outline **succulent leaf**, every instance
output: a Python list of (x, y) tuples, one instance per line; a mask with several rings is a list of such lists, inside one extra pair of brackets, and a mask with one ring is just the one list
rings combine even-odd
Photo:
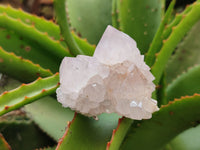
[[(59, 103), (53, 98), (49, 96), (42, 98), (37, 101), (34, 102), (25, 106), (25, 110), (38, 126), (51, 137), (55, 140), (57, 141), (61, 138), (65, 131), (66, 125), (67, 127), (67, 122), (72, 120), (74, 113), (74, 112), (69, 109), (63, 108), (60, 103)], [(55, 118), (56, 120), (56, 121), (54, 120)]]
[[(5, 14), (5, 13), (10, 17), (14, 19), (19, 19), (25, 24), (29, 26), (33, 26), (39, 31), (44, 34), (48, 35), (50, 38), (50, 39), (54, 40), (58, 42), (58, 40), (60, 44), (67, 49), (67, 45), (66, 44), (63, 40), (62, 36), (60, 35), (60, 31), (59, 27), (55, 24), (54, 24), (52, 20), (48, 21), (43, 18), (38, 17), (34, 15), (31, 15), (22, 11), (21, 9), (18, 10), (13, 8), (9, 6), (8, 7), (2, 6), (0, 4), (0, 14)], [(86, 40), (82, 39), (74, 34), (72, 34), (75, 39), (76, 43), (82, 48), (85, 54), (90, 55), (94, 52), (94, 46), (90, 45)], [(60, 60), (56, 61), (59, 62), (59, 61)], [(31, 43), (33, 42), (32, 40)]]
[[(47, 77), (53, 75), (50, 70), (43, 69), (40, 65), (33, 64), (31, 61), (24, 59), (21, 57), (16, 56), (14, 53), (9, 53), (5, 51), (0, 47), (0, 72), (9, 75), (10, 77), (14, 77), (14, 78), (19, 80), (22, 82), (30, 82), (36, 79), (40, 76), (43, 77)], [(14, 72), (16, 73), (13, 73)]]
[(120, 146), (124, 139), (130, 127), (133, 122), (133, 120), (128, 118), (123, 118), (125, 117), (121, 118), (120, 118), (118, 122), (118, 125), (116, 129), (113, 129), (112, 137), (111, 138), (110, 142), (107, 143), (107, 149), (105, 150), (116, 150), (120, 148)]
[[(49, 21), (44, 19), (42, 16), (40, 19), (40, 17), (27, 13), (21, 10), (23, 9), (19, 8), (21, 9), (15, 9), (8, 5), (9, 6), (6, 6), (0, 5), (0, 14), (6, 13), (8, 16), (14, 19), (19, 19), (25, 24), (30, 25), (28, 26), (34, 25), (36, 29), (43, 33), (47, 32), (49, 36), (56, 40), (60, 40), (60, 32), (59, 27), (55, 24), (54, 24), (52, 20)], [(66, 46), (64, 43), (65, 42), (60, 42), (64, 45), (63, 46), (67, 47)]]
[(87, 41), (87, 39), (82, 39), (79, 37), (73, 32), (72, 33), (72, 34), (76, 42), (79, 46), (84, 52), (85, 55), (92, 56), (94, 52), (96, 46), (94, 45), (90, 45)]
[(164, 31), (162, 35), (163, 40), (165, 40), (169, 37), (173, 30), (173, 27), (177, 26), (180, 22), (181, 20), (182, 22), (182, 20), (185, 16), (186, 15), (192, 10), (193, 6), (194, 5), (188, 5), (182, 13), (178, 14), (177, 13), (174, 19), (175, 20), (172, 20), (169, 24), (165, 26), (166, 29)]
[(58, 86), (59, 86), (58, 81), (59, 83), (59, 74), (58, 74), (53, 75), (53, 76), (42, 79), (41, 77), (36, 80), (36, 81), (29, 84), (23, 84), (19, 87), (16, 89), (10, 91), (6, 91), (0, 95), (0, 115), (2, 115), (6, 113), (19, 108), (38, 99), (47, 95), (53, 94)]
[[(67, 121), (71, 121), (73, 117), (74, 112), (69, 109), (66, 109), (62, 107), (60, 103), (57, 102), (54, 98), (49, 96), (45, 96), (44, 98), (39, 99), (31, 104), (25, 105), (24, 109), (27, 114), (37, 125), (43, 131), (48, 135), (54, 139), (56, 141), (58, 141), (62, 136), (64, 134), (65, 128), (67, 125)], [(5, 84), (2, 86), (0, 86), (0, 93), (2, 93), (2, 90), (7, 91), (17, 87), (20, 85), (20, 82), (17, 82), (17, 81), (10, 78), (6, 78)], [(56, 121), (55, 121), (51, 118), (56, 118)]]
[(195, 93), (200, 93), (200, 65), (197, 65), (190, 69), (186, 72), (182, 74), (177, 78), (168, 86), (166, 90), (167, 94), (167, 99), (170, 100), (174, 99), (175, 98), (180, 98), (181, 96), (188, 95), (193, 95)]
[[(0, 15), (0, 27), (1, 27), (12, 30), (19, 34), (20, 35), (38, 43), (43, 47), (50, 53), (61, 59), (65, 56), (70, 56), (70, 55), (66, 48), (61, 45), (59, 41), (56, 41), (49, 37), (47, 32), (43, 33), (36, 29), (34, 25), (31, 25), (31, 26), (24, 23), (19, 19), (15, 19), (10, 17), (5, 13), (1, 14)], [(22, 30), (23, 28), (23, 32)]]
[[(68, 127), (63, 137), (59, 143), (56, 150), (71, 149), (79, 149), (86, 150), (90, 149), (101, 150), (105, 150), (107, 142), (109, 141), (111, 137), (112, 131), (117, 125), (117, 121), (119, 117), (115, 114), (103, 114), (98, 117), (99, 119), (98, 121), (91, 118), (86, 117), (79, 114), (75, 114), (73, 121), (68, 124)], [(77, 139), (79, 139), (79, 143), (77, 145)]]
[(166, 12), (164, 17), (163, 18), (161, 23), (155, 35), (148, 51), (145, 58), (145, 63), (146, 61), (147, 65), (152, 66), (155, 60), (155, 55), (160, 49), (162, 45), (163, 37), (162, 39), (162, 34), (165, 28), (165, 26), (168, 22), (173, 10), (175, 4), (175, 0), (172, 0)]
[(200, 8), (200, 3), (198, 2), (197, 2), (192, 5), (192, 9), (185, 15), (177, 26), (173, 27), (173, 31), (170, 35), (168, 39), (166, 40), (165, 41), (161, 49), (151, 70), (154, 75), (156, 79), (154, 81), (155, 84), (158, 84), (162, 75), (168, 60), (172, 53), (176, 47), (176, 46), (185, 35), (190, 29), (200, 18), (200, 12), (199, 14)]
[(64, 39), (68, 46), (71, 53), (72, 54), (75, 56), (79, 54), (82, 54), (83, 56), (84, 53), (80, 48), (73, 37), (70, 30), (69, 23), (67, 17), (65, 5), (65, 0), (55, 0), (54, 3), (55, 10), (56, 14), (56, 19), (60, 27), (60, 29), (61, 33), (64, 38)]
[(23, 57), (24, 59), (28, 59), (34, 63), (39, 64), (43, 67), (46, 68), (48, 68), (55, 73), (56, 72), (58, 71), (59, 66), (60, 62), (59, 60), (48, 53), (45, 53), (46, 50), (39, 45), (39, 44), (28, 39), (19, 35), (12, 31), (8, 30), (4, 28), (0, 28), (0, 46), (5, 50), (8, 52), (12, 52), (19, 56)]
[(199, 43), (200, 35), (200, 20), (198, 23), (194, 25), (194, 26), (187, 35), (181, 43), (179, 44), (177, 49), (174, 55), (172, 56), (167, 65), (166, 72), (166, 77), (167, 83), (171, 83), (174, 79), (175, 80), (178, 75), (180, 75), (189, 68), (195, 65), (200, 64), (200, 50), (199, 52), (200, 46), (200, 41)]
[[(51, 19), (50, 21), (46, 20), (42, 17), (43, 18), (37, 17), (39, 16), (32, 15), (23, 11), (20, 9), (18, 10), (13, 8), (9, 6), (5, 7), (5, 6), (0, 5), (0, 14), (6, 13), (9, 17), (16, 19), (18, 19), (18, 18), (24, 23), (28, 25), (34, 25), (36, 29), (43, 33), (47, 32), (50, 37), (55, 40), (59, 40), (61, 44), (65, 47), (67, 47), (66, 43), (62, 40), (62, 38), (60, 34), (60, 30), (58, 25), (56, 25)], [(93, 46), (89, 44), (86, 40), (82, 39), (76, 35), (74, 34), (72, 34), (75, 39), (77, 43), (83, 50), (86, 54), (89, 53), (89, 54), (94, 50)], [(90, 50), (86, 49), (89, 48)], [(88, 51), (90, 52), (87, 52)]]

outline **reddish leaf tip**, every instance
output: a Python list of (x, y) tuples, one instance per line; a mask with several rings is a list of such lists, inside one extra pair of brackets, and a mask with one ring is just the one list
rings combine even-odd
[(74, 114), (74, 119), (73, 117), (72, 121), (67, 123), (68, 125), (68, 126), (62, 138), (59, 139), (58, 144), (56, 148), (56, 150), (58, 150), (62, 143), (64, 139), (67, 135), (69, 131), (71, 125), (74, 121), (77, 115), (76, 111)]
[(10, 109), (9, 108), (9, 106), (5, 105), (4, 108), (6, 110)]
[(124, 117), (120, 118), (119, 117), (117, 128), (115, 129), (113, 129), (111, 140), (107, 143), (107, 147), (106, 150), (109, 150), (111, 144), (118, 129), (121, 123), (124, 118)]
[(111, 143), (112, 142), (108, 142), (107, 145), (106, 150), (109, 150)]
[(46, 92), (46, 90), (44, 89), (42, 89), (42, 93)]
[(10, 92), (7, 91), (4, 91), (2, 95), (4, 95)]
[(26, 84), (24, 83), (22, 83), (21, 86), (26, 86)]

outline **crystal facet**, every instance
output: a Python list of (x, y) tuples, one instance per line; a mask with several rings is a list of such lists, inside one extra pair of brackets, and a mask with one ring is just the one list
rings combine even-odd
[(69, 107), (74, 110), (88, 116), (95, 116), (104, 113), (117, 113), (120, 115), (130, 118), (139, 120), (151, 118), (153, 112), (158, 111), (157, 102), (151, 98), (151, 93), (155, 90), (155, 86), (153, 83), (154, 77), (150, 72), (150, 68), (144, 63), (144, 56), (140, 54), (135, 41), (130, 37), (124, 33), (117, 30), (111, 26), (108, 26), (101, 39), (96, 49), (93, 57), (79, 55), (75, 58), (65, 57), (62, 62), (60, 68), (60, 86), (57, 90), (57, 97), (59, 102), (65, 107)]

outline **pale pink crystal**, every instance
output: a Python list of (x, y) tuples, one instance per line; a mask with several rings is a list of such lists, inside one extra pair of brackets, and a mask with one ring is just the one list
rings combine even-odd
[(57, 90), (57, 96), (58, 100), (64, 107), (68, 107), (87, 116), (95, 116), (104, 113), (118, 113), (119, 115), (138, 120), (151, 118), (153, 112), (158, 111), (157, 102), (151, 98), (152, 93), (155, 89), (155, 85), (153, 83), (154, 78), (150, 71), (150, 68), (144, 63), (144, 56), (140, 54), (135, 41), (130, 37), (124, 33), (117, 30), (111, 26), (108, 26), (101, 39), (96, 49), (93, 57), (79, 55), (75, 58), (65, 57), (62, 62), (60, 68), (60, 80), (61, 86)]

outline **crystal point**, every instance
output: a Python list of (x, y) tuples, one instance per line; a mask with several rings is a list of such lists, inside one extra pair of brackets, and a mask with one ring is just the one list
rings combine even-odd
[(103, 35), (98, 45), (97, 46), (93, 57), (79, 55), (75, 58), (65, 57), (62, 62), (60, 68), (60, 88), (57, 89), (57, 97), (59, 102), (65, 107), (69, 107), (74, 110), (88, 116), (96, 116), (102, 113), (117, 113), (123, 116), (138, 120), (151, 118), (153, 112), (158, 110), (157, 103), (156, 101), (151, 99), (151, 95), (155, 88), (153, 82), (154, 78), (150, 71), (150, 68), (145, 64), (143, 55), (141, 55), (134, 40), (123, 32), (119, 31), (111, 26), (108, 26)]

